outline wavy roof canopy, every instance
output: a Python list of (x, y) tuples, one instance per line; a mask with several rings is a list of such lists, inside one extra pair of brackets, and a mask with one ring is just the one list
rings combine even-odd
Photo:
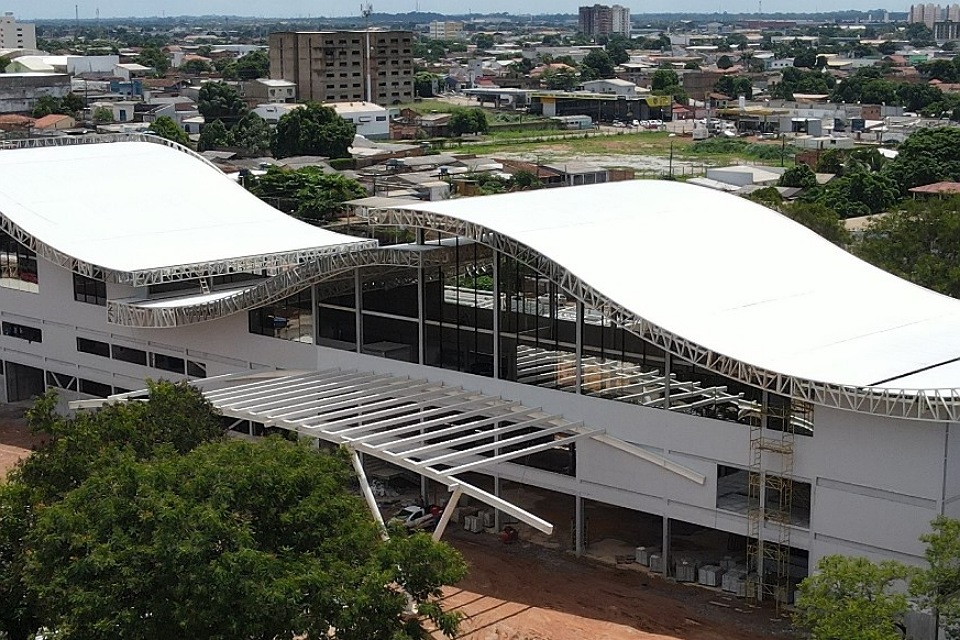
[(631, 181), (401, 206), (394, 210), (417, 212), (422, 218), (467, 223), (514, 240), (561, 266), (617, 306), (654, 325), (710, 351), (777, 374), (833, 385), (895, 389), (960, 389), (960, 367), (951, 363), (960, 358), (960, 301), (926, 290), (871, 266), (782, 215), (738, 197), (690, 185), (664, 181)]
[(368, 246), (370, 242), (320, 229), (294, 219), (265, 204), (199, 156), (143, 136), (140, 140), (97, 144), (69, 144), (0, 151), (0, 217), (38, 244), (38, 254), (44, 246), (81, 264), (94, 266), (113, 274), (146, 274), (164, 269), (179, 268), (181, 272), (202, 271), (212, 266), (240, 262), (239, 271), (294, 263), (321, 254)]

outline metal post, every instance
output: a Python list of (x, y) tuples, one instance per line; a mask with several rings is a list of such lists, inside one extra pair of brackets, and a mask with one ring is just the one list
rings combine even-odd
[(418, 325), (418, 364), (422, 365), (425, 364), (425, 324), (424, 301), (424, 279), (425, 271), (423, 267), (422, 255), (420, 261), (417, 267), (418, 278), (417, 283)]
[(313, 344), (317, 346), (319, 339), (319, 313), (317, 293), (317, 286), (313, 285), (311, 288), (311, 316), (313, 320), (312, 325), (312, 332)]
[(578, 493), (575, 497), (575, 553), (578, 557), (582, 555), (584, 551), (583, 528), (583, 497)]
[(665, 508), (662, 520), (663, 527), (662, 538), (662, 549), (663, 577), (665, 578), (670, 577), (671, 573), (670, 569), (671, 563), (670, 534), (670, 521)]
[[(494, 477), (494, 495), (498, 498), (500, 497), (501, 487), (501, 479), (498, 472)], [(495, 528), (498, 532), (502, 530), (501, 523), (501, 511), (495, 508), (494, 512), (495, 524)]]
[(458, 483), (449, 487), (452, 492), (452, 495), (448, 502), (434, 531), (432, 537), (435, 542), (439, 541), (448, 524), (457, 505), (459, 499), (462, 494), (462, 488)]
[(351, 459), (355, 471), (358, 477), (361, 490), (371, 512), (380, 530), (382, 539), (385, 540), (389, 539), (383, 519), (369, 484), (358, 453), (356, 450), (351, 450)]
[(492, 325), (493, 333), (493, 379), (500, 379), (501, 372), (500, 349), (500, 293), (499, 262), (501, 257), (501, 253), (495, 250), (493, 256), (493, 321)]
[(363, 340), (362, 331), (362, 291), (361, 268), (357, 267), (355, 270), (355, 274), (354, 278), (355, 282), (355, 321), (356, 343), (356, 353), (362, 353)]
[(576, 366), (575, 370), (576, 390), (576, 394), (582, 394), (583, 360), (583, 341), (585, 308), (583, 302), (578, 301), (576, 306), (575, 347), (575, 356)]
[(665, 387), (664, 390), (664, 409), (669, 409), (670, 405), (671, 376), (672, 360), (671, 354), (665, 351), (664, 366)]

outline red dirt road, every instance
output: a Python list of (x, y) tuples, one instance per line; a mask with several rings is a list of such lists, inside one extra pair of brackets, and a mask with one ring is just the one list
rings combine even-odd
[(639, 571), (619, 569), (577, 559), (569, 555), (524, 543), (507, 546), (498, 542), (494, 536), (450, 530), (446, 539), (463, 553), (470, 565), (470, 574), (456, 587), (445, 590), (444, 605), (466, 613), (459, 638), (466, 640), (757, 640), (773, 638), (793, 638), (788, 620), (777, 617), (772, 609), (748, 607), (743, 601), (713, 590), (675, 584)]

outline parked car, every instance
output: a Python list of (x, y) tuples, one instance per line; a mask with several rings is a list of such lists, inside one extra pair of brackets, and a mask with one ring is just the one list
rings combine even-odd
[(411, 505), (403, 508), (392, 518), (390, 519), (389, 524), (403, 525), (408, 531), (424, 530), (428, 530), (435, 527), (439, 518), (434, 512), (435, 508), (427, 508), (415, 505)]

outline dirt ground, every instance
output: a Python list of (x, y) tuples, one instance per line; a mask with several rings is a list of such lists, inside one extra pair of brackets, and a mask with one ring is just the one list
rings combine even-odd
[(461, 551), (470, 565), (470, 574), (456, 587), (445, 590), (444, 606), (461, 610), (465, 615), (459, 638), (469, 640), (751, 640), (794, 637), (788, 620), (777, 616), (773, 608), (752, 608), (741, 600), (715, 590), (676, 584), (646, 573), (601, 565), (527, 543), (504, 545), (494, 536), (487, 534), (472, 534), (450, 527), (444, 538)]
[(29, 432), (24, 417), (24, 412), (29, 407), (29, 403), (15, 403), (13, 404), (0, 404), (0, 481), (14, 467), (19, 460), (29, 454), (32, 448), (41, 441)]

